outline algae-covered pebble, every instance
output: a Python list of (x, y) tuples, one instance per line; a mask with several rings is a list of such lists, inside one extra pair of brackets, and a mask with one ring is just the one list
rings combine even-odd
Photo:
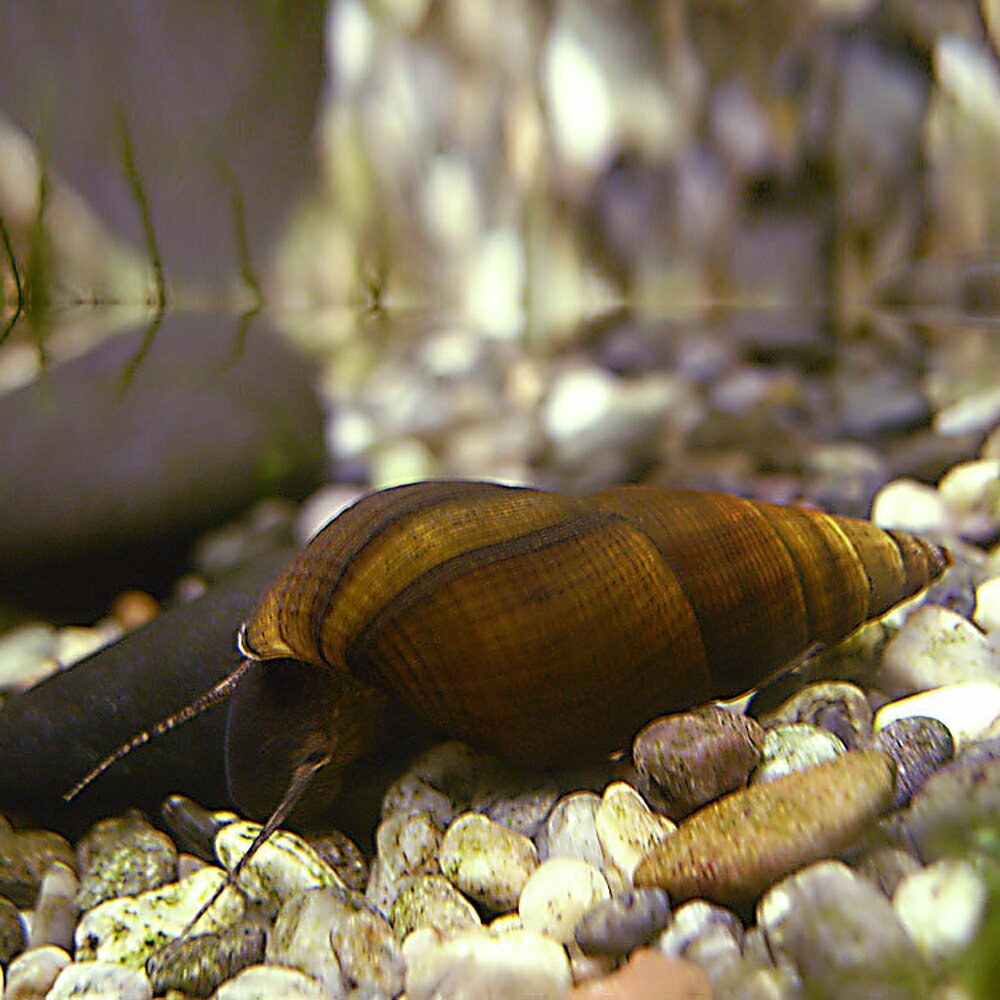
[(525, 836), (509, 830), (480, 813), (463, 813), (450, 824), (442, 840), (439, 860), (442, 873), (467, 896), (495, 911), (509, 910), (516, 906), (522, 887), (538, 865), (537, 851), (534, 844)]
[[(279, 830), (263, 843), (252, 859), (248, 862), (238, 880), (251, 902), (261, 905), (271, 913), (276, 913), (281, 903), (305, 889), (326, 885), (349, 891), (337, 873), (301, 838), (287, 831)], [(260, 829), (260, 825), (252, 822), (235, 822), (224, 826), (218, 831), (215, 841), (216, 853), (227, 869), (232, 870), (246, 853)]]
[(699, 897), (726, 904), (752, 900), (777, 878), (816, 859), (830, 856), (852, 842), (892, 801), (893, 777), (890, 761), (878, 751), (852, 751), (826, 763), (732, 793), (685, 820), (673, 835), (652, 850), (635, 870), (635, 885), (664, 888), (674, 902)]
[(207, 996), (221, 983), (229, 979), (244, 968), (260, 962), (264, 954), (265, 933), (263, 927), (253, 924), (246, 924), (218, 933), (201, 934), (173, 940), (146, 960), (145, 970), (155, 992), (158, 996), (169, 990), (177, 990), (196, 997)]
[(472, 904), (442, 875), (424, 875), (415, 877), (397, 896), (390, 909), (388, 916), (397, 937), (401, 939), (412, 930), (423, 927), (432, 927), (445, 934), (464, 929), (479, 927), (482, 923)]

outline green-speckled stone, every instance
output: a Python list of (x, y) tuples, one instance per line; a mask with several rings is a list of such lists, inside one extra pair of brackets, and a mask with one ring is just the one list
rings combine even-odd
[(682, 823), (676, 832), (651, 850), (636, 868), (634, 885), (664, 888), (674, 902), (699, 897), (730, 905), (752, 900), (776, 879), (814, 860), (830, 856), (852, 842), (873, 819), (891, 804), (894, 780), (891, 762), (878, 751), (848, 752), (833, 760), (764, 784), (739, 790), (707, 806)]

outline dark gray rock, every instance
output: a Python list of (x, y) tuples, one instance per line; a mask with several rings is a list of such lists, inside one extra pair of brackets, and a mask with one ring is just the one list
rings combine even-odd
[(658, 889), (625, 890), (598, 903), (588, 911), (576, 926), (574, 936), (578, 945), (586, 954), (623, 954), (648, 941), (665, 926), (670, 917), (669, 901), (666, 892)]

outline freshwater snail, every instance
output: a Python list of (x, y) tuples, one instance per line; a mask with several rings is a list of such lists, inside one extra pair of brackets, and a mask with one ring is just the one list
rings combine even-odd
[(285, 789), (286, 811), (317, 772), (309, 798), (332, 798), (340, 766), (362, 755), (386, 723), (393, 698), (442, 731), (516, 763), (538, 767), (591, 758), (623, 747), (641, 725), (656, 715), (747, 691), (817, 644), (830, 645), (934, 581), (950, 563), (945, 550), (919, 538), (862, 521), (718, 494), (637, 486), (613, 487), (581, 500), (533, 489), (464, 480), (414, 483), (369, 494), (327, 525), (282, 572), (239, 631), (243, 665), (192, 708), (231, 693), (226, 762), (232, 796), (248, 812), (266, 812)]

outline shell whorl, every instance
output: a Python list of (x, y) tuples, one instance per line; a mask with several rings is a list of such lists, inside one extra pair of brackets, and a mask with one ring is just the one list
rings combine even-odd
[(620, 486), (581, 500), (535, 490), (472, 482), (430, 482), (373, 493), (333, 520), (280, 576), (240, 634), (244, 651), (253, 658), (293, 657), (327, 669), (342, 670), (397, 697), (448, 733), (517, 761), (545, 765), (621, 747), (652, 716), (747, 691), (817, 643), (830, 644), (930, 583), (948, 564), (942, 549), (903, 533), (884, 531), (866, 522), (716, 494)]

